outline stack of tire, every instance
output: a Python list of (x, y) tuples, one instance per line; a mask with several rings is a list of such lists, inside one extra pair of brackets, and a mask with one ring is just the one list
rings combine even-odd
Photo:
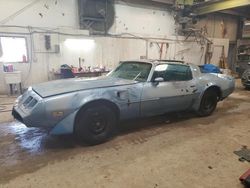
[(243, 72), (245, 73), (243, 73), (241, 78), (242, 84), (246, 89), (250, 89), (250, 69), (248, 69)]

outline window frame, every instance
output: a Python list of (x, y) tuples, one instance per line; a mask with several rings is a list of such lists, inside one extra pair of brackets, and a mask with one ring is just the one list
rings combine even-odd
[[(120, 62), (120, 63), (114, 70), (110, 72), (107, 76), (111, 76), (112, 78), (112, 74), (121, 66), (123, 65), (121, 64), (130, 63), (145, 64), (146, 66), (146, 64), (150, 66), (150, 69), (148, 73), (147, 77), (144, 81), (140, 81), (136, 80), (136, 81), (141, 82), (148, 82), (151, 72), (153, 68), (153, 64), (152, 63), (137, 61), (122, 61), (124, 62)], [(125, 79), (124, 77), (123, 79)]]
[(9, 64), (24, 63), (28, 63), (32, 62), (30, 60), (30, 50), (28, 42), (28, 37), (24, 35), (20, 35), (4, 34), (0, 34), (0, 38), (4, 37), (7, 38), (22, 38), (25, 40), (26, 48), (25, 46), (27, 54), (27, 55), (26, 59), (27, 57), (27, 62), (17, 61), (10, 62), (6, 62), (0, 61), (0, 63), (5, 64)]
[(155, 71), (157, 67), (157, 66), (162, 65), (169, 65), (184, 66), (189, 68), (190, 72), (190, 79), (184, 80), (172, 80), (166, 81), (164, 77), (163, 79), (165, 80), (162, 82), (180, 82), (193, 80), (194, 77), (193, 74), (191, 67), (189, 65), (183, 64), (168, 63), (159, 63), (161, 64), (157, 64), (154, 68), (151, 80), (151, 82), (153, 82), (155, 78), (154, 75)]

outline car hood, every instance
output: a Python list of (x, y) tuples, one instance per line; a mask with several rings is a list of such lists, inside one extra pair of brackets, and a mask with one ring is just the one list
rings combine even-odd
[(102, 77), (94, 78), (87, 79), (85, 78), (80, 78), (66, 79), (47, 82), (32, 86), (32, 89), (38, 94), (42, 97), (47, 97), (61, 94), (79, 91), (84, 90), (100, 88), (113, 87), (117, 86), (133, 84), (137, 83), (137, 81), (114, 78), (106, 76)]

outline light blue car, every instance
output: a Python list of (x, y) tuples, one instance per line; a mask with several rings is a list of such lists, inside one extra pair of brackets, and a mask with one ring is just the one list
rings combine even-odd
[(201, 116), (207, 116), (213, 113), (217, 105), (217, 102), (223, 100), (234, 91), (235, 83), (234, 78), (227, 75), (211, 73), (202, 74), (198, 66), (191, 64), (186, 64), (180, 61), (146, 60), (143, 61), (129, 61), (121, 62), (117, 68), (106, 76), (90, 79), (77, 78), (71, 79), (53, 81), (36, 85), (31, 87), (21, 96), (17, 100), (12, 113), (15, 118), (29, 127), (37, 127), (49, 129), (51, 134), (69, 134), (73, 133), (89, 144), (99, 144), (111, 138), (119, 121), (136, 118), (147, 117), (173, 112), (190, 110), (195, 112)]

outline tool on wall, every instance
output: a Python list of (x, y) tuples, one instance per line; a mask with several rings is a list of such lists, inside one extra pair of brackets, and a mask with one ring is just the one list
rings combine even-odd
[(159, 51), (160, 55), (159, 59), (161, 60), (163, 55), (164, 45), (165, 47), (165, 57), (167, 55), (168, 47), (169, 49), (169, 44), (167, 43), (161, 43), (160, 50)]
[(204, 44), (208, 43), (212, 44), (213, 42), (207, 37), (203, 34), (203, 30), (190, 28), (188, 29), (182, 30), (182, 31), (186, 37), (185, 40), (186, 42), (190, 37), (194, 37), (194, 39), (197, 43), (201, 45), (206, 45)]
[(225, 48), (226, 47), (222, 46), (222, 51), (219, 63), (221, 69), (222, 68), (223, 69), (227, 69), (227, 66), (225, 54)]
[[(168, 51), (169, 45), (169, 43), (165, 42), (150, 42), (150, 47), (153, 47), (154, 44), (156, 44), (159, 50), (159, 59), (161, 60), (163, 57), (164, 54), (166, 56), (164, 57), (165, 59)], [(165, 51), (165, 54), (164, 53)]]
[[(169, 43), (165, 42), (157, 42), (159, 41), (153, 42), (151, 40), (150, 44), (150, 48), (151, 48), (155, 45), (154, 44), (158, 47), (159, 56), (159, 60), (166, 58), (168, 51), (169, 47)], [(164, 58), (163, 56), (164, 54)]]
[(210, 64), (213, 53), (212, 48), (212, 43), (207, 43), (206, 47), (205, 60), (204, 64)]
[(222, 38), (225, 38), (227, 33), (227, 28), (224, 20), (222, 20), (220, 24), (221, 28), (221, 32)]

